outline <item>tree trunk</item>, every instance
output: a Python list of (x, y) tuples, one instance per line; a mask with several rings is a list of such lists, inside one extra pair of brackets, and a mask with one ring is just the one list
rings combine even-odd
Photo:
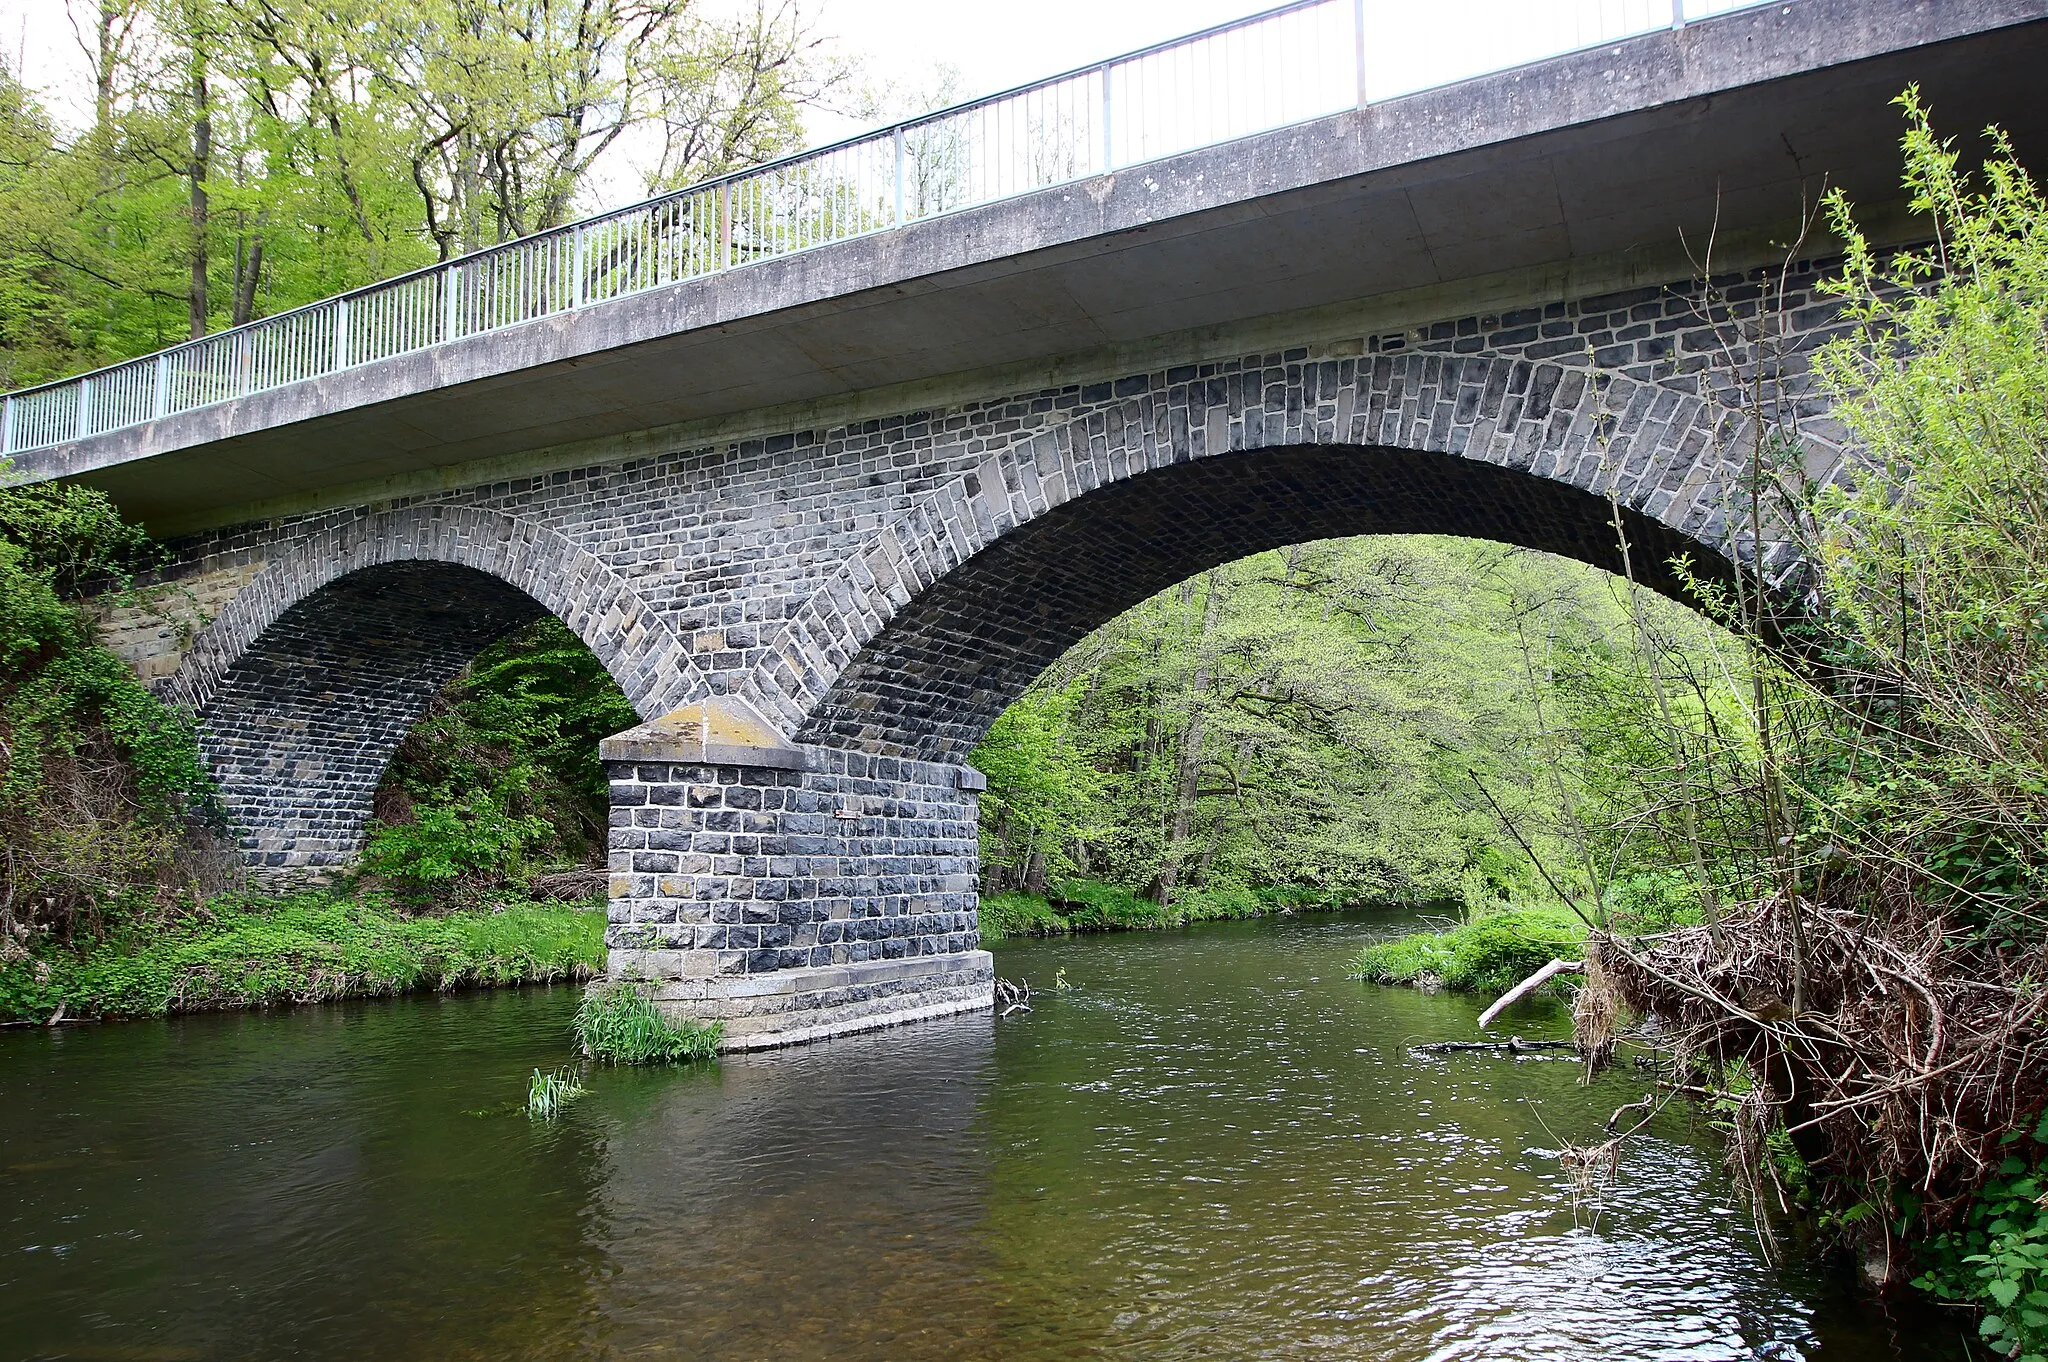
[(1023, 877), (1022, 888), (1025, 893), (1042, 896), (1046, 893), (1046, 870), (1044, 849), (1039, 839), (1034, 839)]
[(208, 289), (208, 241), (210, 226), (207, 181), (211, 155), (212, 130), (205, 60), (196, 23), (188, 39), (191, 45), (190, 71), (193, 118), (191, 157), (188, 168), (191, 237), (190, 280), (188, 294), (189, 335), (195, 340), (207, 334), (209, 308)]
[(1207, 710), (1215, 660), (1214, 634), (1222, 594), (1215, 570), (1203, 575), (1208, 590), (1197, 647), (1197, 663), (1190, 687), (1190, 714), (1179, 744), (1172, 816), (1160, 868), (1151, 890), (1151, 897), (1162, 906), (1169, 906), (1180, 876), (1182, 862), (1193, 830)]
[(233, 324), (240, 325), (253, 320), (256, 295), (264, 258), (264, 239), (260, 228), (247, 239), (246, 252), (238, 244), (237, 285), (233, 308)]

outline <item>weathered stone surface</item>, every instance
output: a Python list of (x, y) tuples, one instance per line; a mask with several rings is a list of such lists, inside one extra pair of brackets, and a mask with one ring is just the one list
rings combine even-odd
[[(172, 591), (188, 581), (208, 620), (155, 684), (195, 712), (251, 867), (272, 883), (334, 871), (355, 853), (384, 764), (432, 694), (487, 642), (546, 609), (589, 643), (648, 721), (604, 744), (611, 789), (609, 941), (616, 969), (656, 979), (664, 1008), (727, 1021), (734, 1045), (766, 1045), (986, 1003), (976, 892), (978, 774), (961, 763), (996, 715), (1061, 650), (1118, 611), (1190, 574), (1266, 547), (1362, 532), (1440, 532), (1494, 538), (1618, 568), (1617, 513), (1643, 580), (1675, 593), (1677, 554), (1711, 575), (1738, 551), (1740, 475), (1755, 429), (1727, 400), (1760, 373), (1795, 405), (1807, 379), (1725, 331), (1760, 306), (1761, 281), (1738, 278), (1564, 302), (996, 398), (979, 403), (437, 492), (432, 496), (226, 530), (176, 543)], [(1825, 476), (1837, 458), (1824, 425), (1810, 424), (1813, 469)], [(1801, 306), (1806, 345), (1830, 333), (1832, 314)], [(123, 638), (150, 640), (147, 623), (126, 620)], [(1793, 280), (1792, 300), (1809, 297), (1811, 270)]]
[[(1618, 567), (1611, 493), (1646, 581), (1676, 591), (1668, 559), (1685, 552), (1711, 573), (1742, 519), (1729, 513), (1753, 429), (1730, 402), (1741, 382), (1782, 378), (1787, 401), (1803, 401), (1804, 372), (1746, 345), (1740, 333), (1778, 282), (1759, 273), (1529, 307), (828, 428), (449, 490), (420, 498), (220, 531), (175, 543), (174, 589), (189, 583), (209, 619), (158, 686), (200, 715), (251, 858), (270, 871), (335, 866), (355, 850), (379, 769), (437, 677), (445, 680), (483, 635), (434, 611), (434, 599), (478, 601), (483, 632), (546, 608), (583, 637), (649, 719), (714, 700), (754, 736), (689, 754), (700, 763), (789, 761), (789, 742), (958, 765), (1000, 708), (1063, 648), (1118, 610), (1195, 572), (1260, 548), (1340, 534), (1428, 530), (1500, 539)], [(1833, 331), (1809, 265), (1784, 285), (1798, 352)], [(1813, 425), (1813, 468), (1825, 476), (1836, 456), (1825, 426)], [(1617, 369), (1594, 366), (1596, 353), (1630, 345)], [(123, 638), (148, 641), (147, 623), (129, 620)]]
[[(838, 966), (807, 966), (741, 977), (706, 977), (641, 973), (636, 976), (661, 980), (651, 993), (658, 1007), (673, 1016), (724, 1023), (723, 1048), (731, 1051), (770, 1048), (990, 1007), (993, 1000), (993, 959), (987, 951), (973, 950), (938, 956), (918, 956)], [(613, 970), (620, 977), (636, 977), (634, 969), (652, 963), (623, 953), (614, 957)]]
[(735, 696), (715, 696), (679, 708), (646, 723), (601, 741), (599, 756), (609, 762), (650, 762), (802, 769), (806, 761), (801, 750), (786, 739), (749, 704)]

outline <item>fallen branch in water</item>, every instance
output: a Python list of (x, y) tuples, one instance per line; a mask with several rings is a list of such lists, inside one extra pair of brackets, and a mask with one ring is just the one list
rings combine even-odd
[(995, 1003), (1001, 1008), (1000, 1016), (1008, 1016), (1020, 1010), (1027, 1013), (1033, 1011), (1029, 1005), (1030, 989), (1028, 981), (1017, 983), (998, 977), (994, 982)]
[(1512, 1054), (1521, 1054), (1564, 1050), (1576, 1053), (1579, 1048), (1575, 1041), (1565, 1040), (1527, 1041), (1516, 1035), (1505, 1041), (1471, 1042), (1447, 1041), (1409, 1047), (1413, 1053), (1434, 1054), (1476, 1052)]
[(1529, 994), (1561, 973), (1582, 973), (1585, 968), (1583, 962), (1554, 959), (1508, 991), (1482, 1013), (1477, 1023), (1479, 1030), (1486, 1030), (1494, 1018), (1507, 1007)]

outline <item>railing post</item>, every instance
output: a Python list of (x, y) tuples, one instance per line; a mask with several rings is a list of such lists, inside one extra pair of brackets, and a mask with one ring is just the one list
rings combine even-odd
[[(1368, 106), (1367, 70), (1366, 51), (1366, 0), (1353, 0), (1355, 74), (1356, 78), (1356, 107), (1362, 109)], [(1674, 0), (1674, 7), (1682, 5), (1682, 0)]]
[(443, 301), (442, 340), (446, 342), (457, 338), (459, 323), (459, 291), (462, 267), (452, 263), (443, 270)]
[(1686, 13), (1686, 0), (1671, 0), (1672, 6), (1672, 15), (1671, 26), (1674, 31), (1683, 29), (1687, 22)]
[(350, 313), (349, 299), (345, 296), (337, 300), (333, 337), (333, 368), (337, 371), (348, 367)]
[(249, 332), (237, 332), (234, 339), (233, 359), (236, 386), (234, 395), (245, 396), (251, 392), (252, 370), (252, 359)]
[(152, 397), (151, 412), (153, 418), (160, 418), (168, 414), (169, 402), (170, 374), (169, 353), (160, 353), (156, 359), (154, 367), (154, 389)]
[(15, 419), (16, 398), (9, 395), (0, 400), (0, 454), (12, 453), (13, 448), (13, 434)]
[(90, 421), (92, 390), (92, 381), (90, 377), (84, 377), (79, 380), (79, 398), (78, 402), (76, 438), (82, 440), (90, 434)]
[(899, 225), (904, 222), (906, 169), (906, 153), (904, 132), (900, 126), (895, 130), (893, 139), (894, 159), (894, 222)]
[(585, 230), (582, 224), (577, 224), (572, 233), (571, 264), (573, 272), (571, 299), (571, 308), (580, 308), (586, 303), (586, 282), (585, 278), (587, 251), (587, 244)]
[(729, 180), (721, 183), (719, 190), (719, 212), (718, 216), (719, 246), (717, 269), (723, 271), (731, 266), (732, 215), (732, 184)]
[(1113, 143), (1112, 88), (1113, 64), (1105, 63), (1101, 68), (1102, 99), (1101, 104), (1102, 137), (1101, 156), (1101, 173), (1108, 174), (1114, 166)]

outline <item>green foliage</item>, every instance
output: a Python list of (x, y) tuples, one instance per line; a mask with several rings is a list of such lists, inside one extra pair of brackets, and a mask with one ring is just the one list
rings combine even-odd
[(88, 590), (127, 600), (129, 572), (148, 561), (151, 547), (139, 531), (123, 523), (103, 492), (71, 486), (0, 487), (0, 832), (11, 852), (0, 872), (0, 915), (5, 918), (0, 960), (42, 934), (68, 935), (110, 910), (142, 911), (185, 896), (207, 868), (197, 864), (214, 809), (213, 790), (189, 722), (152, 696), (128, 665), (100, 644), (94, 618), (80, 598)]
[(1374, 983), (1440, 986), (1454, 991), (1503, 992), (1555, 958), (1581, 959), (1586, 930), (1583, 922), (1569, 911), (1558, 907), (1516, 907), (1503, 909), (1439, 933), (1418, 933), (1365, 946), (1351, 962), (1352, 975)]
[(1957, 148), (1936, 138), (1916, 90), (1899, 99), (1907, 115), (1906, 180), (1915, 208), (1931, 222), (1937, 243), (1923, 250), (1882, 253), (1859, 231), (1846, 198), (1832, 196), (1833, 227), (1847, 243), (1847, 264), (1835, 288), (1854, 330), (1818, 352), (1814, 367), (1867, 459), (1855, 478), (1817, 494), (1806, 548), (1820, 570), (1820, 640), (1839, 680), (1823, 697), (1827, 743), (1802, 773), (1814, 844), (1871, 868), (1913, 867), (1919, 895), (1941, 902), (1993, 931), (2038, 939), (2047, 929), (2048, 847), (2038, 834), (2048, 815), (2042, 756), (2048, 745), (2048, 467), (2040, 453), (2048, 444), (2048, 203), (1995, 128), (1977, 182), (1962, 172)]
[(2028, 1138), (2012, 1131), (2005, 1144), (2014, 1152), (2003, 1161), (1996, 1176), (1981, 1189), (1960, 1224), (1919, 1248), (1926, 1271), (1914, 1284), (1945, 1299), (1973, 1304), (1985, 1310), (1979, 1333), (1994, 1355), (2038, 1362), (2048, 1355), (2048, 1177), (2043, 1174), (2042, 1147), (2048, 1145), (2048, 1113), (2044, 1113)]
[(488, 791), (465, 795), (459, 803), (417, 808), (412, 823), (380, 824), (372, 830), (361, 860), (362, 869), (418, 893), (430, 892), (460, 880), (498, 880), (519, 861), (522, 850), (553, 836), (554, 826), (542, 817), (513, 815)]
[(61, 1007), (72, 1016), (145, 1017), (180, 1012), (390, 995), (420, 989), (585, 979), (604, 965), (604, 913), (552, 905), (514, 906), (497, 911), (408, 919), (374, 900), (344, 901), (310, 893), (272, 904), (219, 904), (165, 926), (115, 925), (105, 938), (75, 949), (46, 943), (32, 954), (0, 965), (0, 1015), (11, 1020), (41, 1020)]
[(1332, 910), (1346, 906), (1341, 897), (1326, 891), (1292, 888), (1254, 890), (1226, 884), (1185, 891), (1164, 907), (1122, 886), (1097, 881), (1075, 880), (1056, 885), (1047, 896), (1017, 892), (982, 897), (980, 908), (981, 933), (986, 942), (998, 942), (1010, 936), (1049, 936), (1091, 932), (1162, 929), (1204, 921), (1242, 919), (1299, 911)]
[(535, 1068), (530, 1078), (526, 1112), (533, 1119), (554, 1120), (569, 1103), (587, 1092), (571, 1068), (565, 1066), (551, 1072)]
[[(774, 158), (801, 143), (803, 113), (841, 73), (816, 59), (807, 25), (793, 7), (717, 16), (686, 0), (591, 0), (570, 7), (545, 0), (265, 0), (94, 0), (88, 89), (94, 96), (83, 126), (67, 127), (10, 72), (0, 72), (0, 388), (38, 382), (313, 301), (447, 257), (563, 223), (610, 183), (664, 188)], [(744, 212), (730, 225), (736, 250), (757, 230)]]
[(714, 1058), (724, 1033), (721, 1021), (705, 1024), (686, 1019), (669, 1020), (633, 982), (620, 980), (594, 985), (586, 993), (572, 1025), (584, 1054), (601, 1061), (616, 1064), (673, 1063)]
[(363, 860), (364, 868), (411, 898), (473, 897), (534, 867), (601, 863), (607, 818), (605, 773), (596, 751), (601, 738), (637, 723), (637, 715), (600, 663), (561, 622), (550, 615), (490, 646), (445, 690), (401, 746), (385, 776)]
[[(1579, 564), (1491, 544), (1420, 536), (1328, 541), (1246, 558), (1151, 599), (1095, 632), (1002, 716), (969, 760), (990, 776), (982, 823), (984, 893), (1044, 892), (1064, 879), (1110, 882), (1157, 903), (1230, 885), (1291, 885), (1344, 902), (1472, 902), (1475, 911), (1552, 897), (1526, 851), (1502, 826), (1503, 813), (1557, 879), (1591, 902), (1608, 880), (1680, 864), (1683, 831), (1672, 814), (1673, 738), (1645, 691), (1639, 619), (1683, 690), (1675, 711), (1690, 728), (1742, 729), (1734, 684), (1745, 672), (1739, 648), (1697, 616)], [(1727, 836), (1736, 809), (1712, 827)]]

